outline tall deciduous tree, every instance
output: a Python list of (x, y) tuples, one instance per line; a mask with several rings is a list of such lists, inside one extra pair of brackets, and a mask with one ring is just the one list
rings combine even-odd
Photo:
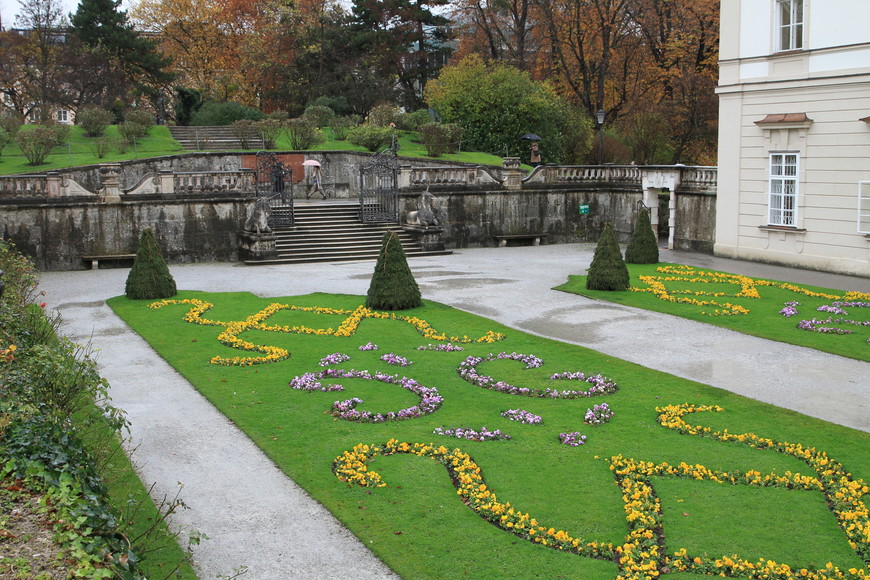
[(478, 54), (488, 59), (504, 62), (521, 70), (531, 70), (539, 45), (536, 33), (539, 23), (534, 13), (534, 0), (464, 0), (455, 3), (454, 18), (460, 33), (459, 55)]

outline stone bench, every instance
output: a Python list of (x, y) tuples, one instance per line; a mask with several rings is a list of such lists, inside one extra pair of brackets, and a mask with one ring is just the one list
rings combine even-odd
[(99, 269), (99, 262), (108, 262), (130, 260), (134, 260), (137, 254), (109, 254), (105, 255), (97, 255), (83, 256), (82, 259), (91, 264), (91, 269)]
[(509, 240), (532, 240), (532, 245), (540, 245), (542, 239), (546, 238), (548, 234), (540, 233), (531, 233), (527, 234), (520, 234), (498, 235), (493, 236), (496, 241), (498, 241), (498, 247), (506, 247)]

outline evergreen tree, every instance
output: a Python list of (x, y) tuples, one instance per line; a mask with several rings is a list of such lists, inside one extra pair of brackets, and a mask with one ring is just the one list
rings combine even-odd
[(152, 229), (148, 228), (143, 231), (135, 260), (127, 279), (125, 293), (130, 299), (150, 299), (167, 298), (173, 296), (177, 293), (176, 284), (163, 257)]
[(366, 304), (367, 308), (379, 310), (403, 310), (417, 307), (422, 305), (421, 294), (419, 288), (407, 263), (406, 256), (399, 239), (395, 232), (390, 231), (384, 235), (381, 249), (367, 295)]
[(592, 290), (619, 291), (628, 289), (630, 282), (629, 274), (621, 253), (617, 239), (609, 221), (605, 226), (594, 253), (593, 259), (588, 271), (586, 288)]
[(111, 66), (118, 66), (127, 79), (139, 90), (154, 93), (157, 85), (169, 83), (175, 77), (166, 70), (171, 62), (159, 53), (155, 43), (142, 35), (129, 23), (126, 11), (119, 10), (122, 0), (80, 0), (76, 13), (72, 15), (71, 21), (75, 34), (88, 49), (106, 59)]
[(626, 249), (625, 256), (625, 262), (635, 264), (653, 264), (659, 262), (659, 254), (658, 241), (656, 236), (652, 229), (649, 213), (645, 210), (640, 210), (631, 239)]

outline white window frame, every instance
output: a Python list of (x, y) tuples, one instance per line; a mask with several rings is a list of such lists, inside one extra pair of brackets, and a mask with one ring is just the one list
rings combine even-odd
[(770, 152), (769, 157), (768, 200), (768, 225), (773, 226), (796, 228), (798, 221), (799, 177), (800, 167), (800, 153), (795, 151), (784, 151), (780, 152)]
[(776, 25), (775, 36), (776, 50), (782, 52), (803, 49), (804, 12), (803, 0), (775, 0), (775, 17)]
[(56, 120), (61, 123), (65, 123), (69, 122), (69, 114), (68, 110), (64, 109), (58, 109), (56, 113)]
[(859, 182), (858, 195), (858, 233), (870, 234), (870, 181)]

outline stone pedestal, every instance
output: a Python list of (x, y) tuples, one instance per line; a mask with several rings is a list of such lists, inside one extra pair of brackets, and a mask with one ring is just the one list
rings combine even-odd
[(121, 163), (108, 163), (100, 165), (99, 170), (102, 184), (102, 188), (99, 193), (102, 202), (119, 202), (121, 199), (120, 179), (121, 167)]
[(506, 189), (513, 190), (518, 190), (522, 188), (522, 181), (524, 174), (520, 167), (520, 158), (516, 157), (505, 157), (503, 160), (503, 167), (502, 171), (503, 179), (503, 184)]
[(445, 251), (445, 246), (442, 237), (444, 231), (444, 227), (434, 226), (402, 225), (403, 230), (411, 234), (415, 241), (420, 244), (423, 251)]
[(276, 242), (277, 237), (271, 233), (267, 233), (260, 234), (242, 231), (239, 235), (240, 240), (239, 253), (239, 257), (241, 261), (265, 261), (275, 259), (278, 257)]

